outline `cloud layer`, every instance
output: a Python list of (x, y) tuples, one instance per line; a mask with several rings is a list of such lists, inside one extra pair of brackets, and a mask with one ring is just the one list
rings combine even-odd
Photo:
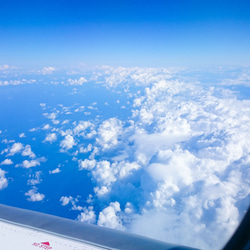
[[(250, 176), (249, 172), (250, 160), (250, 99), (242, 97), (240, 87), (248, 87), (249, 73), (245, 68), (238, 76), (231, 77), (237, 73), (232, 73), (216, 83), (209, 83), (195, 79), (194, 74), (184, 69), (176, 69), (128, 68), (103, 66), (86, 75), (77, 73), (75, 77), (55, 78), (50, 75), (46, 77), (51, 81), (67, 85), (67, 98), (64, 103), (53, 106), (43, 99), (38, 106), (43, 112), (41, 125), (19, 134), (19, 142), (5, 140), (6, 147), (1, 153), (5, 158), (1, 159), (0, 182), (0, 189), (7, 188), (8, 181), (5, 176), (7, 171), (19, 156), (23, 158), (15, 166), (22, 166), (17, 170), (30, 172), (27, 182), (28, 188), (24, 198), (33, 201), (53, 202), (40, 186), (38, 191), (37, 185), (42, 185), (42, 180), (50, 180), (57, 196), (56, 200), (63, 210), (71, 213), (80, 221), (131, 232), (170, 242), (206, 249), (220, 249), (231, 235), (239, 223), (249, 203), (250, 195)], [(23, 140), (28, 140), (31, 133), (34, 138), (41, 138), (41, 149), (45, 152), (52, 150), (53, 157), (48, 154), (48, 164), (42, 164), (46, 159), (42, 157), (38, 158), (39, 153), (31, 143), (24, 145)], [(61, 182), (69, 183), (70, 173), (77, 174), (68, 188), (57, 190), (55, 184), (59, 177)], [(87, 184), (86, 177), (92, 180), (93, 189), (86, 196)], [(69, 95), (74, 95), (78, 103), (70, 103)], [(49, 68), (43, 69), (45, 74), (55, 71)], [(96, 91), (97, 85), (100, 89), (101, 95)], [(74, 182), (81, 184), (75, 188)], [(80, 178), (86, 180), (79, 183)]]

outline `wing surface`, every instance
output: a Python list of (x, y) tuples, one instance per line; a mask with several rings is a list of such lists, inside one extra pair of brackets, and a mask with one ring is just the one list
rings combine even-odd
[(135, 250), (141, 249), (145, 250), (149, 249), (166, 250), (183, 250), (194, 249), (188, 247), (178, 246), (159, 241), (136, 235), (124, 232), (88, 224), (71, 220), (50, 215), (4, 205), (0, 204), (0, 249), (9, 250), (34, 250), (38, 249), (55, 250), (90, 250), (113, 249), (118, 249)]

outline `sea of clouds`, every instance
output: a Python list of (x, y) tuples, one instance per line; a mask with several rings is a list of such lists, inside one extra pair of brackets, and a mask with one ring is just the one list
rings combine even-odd
[[(127, 231), (165, 241), (205, 249), (220, 249), (226, 242), (239, 224), (249, 204), (250, 198), (250, 132), (250, 98), (242, 97), (240, 88), (234, 89), (233, 86), (242, 86), (249, 91), (250, 69), (244, 69), (240, 72), (217, 70), (217, 74), (227, 75), (220, 81), (206, 82), (193, 77), (191, 72), (186, 69), (167, 68), (169, 69), (111, 67), (103, 66), (85, 74), (68, 72), (68, 76), (64, 80), (52, 79), (50, 83), (74, 86), (74, 93), (83, 85), (92, 82), (125, 98), (126, 102), (120, 104), (120, 99), (116, 102), (120, 107), (119, 112), (129, 111), (130, 115), (124, 118), (114, 115), (105, 118), (98, 113), (104, 107), (114, 108), (107, 102), (103, 105), (98, 105), (98, 100), (86, 106), (80, 104), (70, 107), (61, 104), (55, 107), (48, 107), (46, 103), (39, 103), (44, 115), (48, 122), (37, 128), (30, 128), (30, 131), (44, 133), (43, 146), (58, 143), (58, 152), (72, 156), (72, 162), (78, 165), (79, 175), (88, 174), (94, 186), (93, 191), (85, 201), (85, 205), (80, 205), (81, 187), (79, 187), (79, 197), (61, 196), (57, 202), (73, 211), (78, 211), (77, 220), (111, 228)], [(35, 168), (41, 164), (46, 164), (46, 157), (38, 156), (32, 151), (32, 145), (5, 141), (6, 147), (1, 154), (2, 160), (0, 164), (6, 166), (13, 164), (17, 167), (28, 168)], [(30, 202), (42, 202), (47, 195), (39, 193), (37, 185), (42, 182), (41, 173), (37, 170), (26, 184), (32, 187), (25, 195)], [(8, 187), (7, 171), (0, 169), (0, 190)], [(32, 80), (8, 80), (0, 81), (0, 85), (14, 85), (27, 83), (31, 84)], [(19, 154), (27, 158), (20, 163), (14, 163), (11, 156)], [(49, 67), (40, 71), (42, 75), (49, 74), (53, 75), (56, 69)], [(57, 167), (50, 170), (50, 174), (57, 174), (64, 170), (59, 163)], [(69, 118), (71, 114), (81, 113), (78, 119)], [(21, 133), (18, 138), (24, 138), (26, 133)], [(9, 70), (4, 65), (1, 70)], [(96, 112), (95, 119), (90, 115)], [(37, 85), (38, 80), (32, 82)]]

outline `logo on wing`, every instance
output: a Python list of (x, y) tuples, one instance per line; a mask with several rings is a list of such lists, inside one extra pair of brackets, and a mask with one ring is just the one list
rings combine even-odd
[(42, 249), (49, 250), (53, 248), (51, 247), (49, 242), (44, 242), (36, 243), (36, 242), (32, 244), (33, 246), (38, 247)]

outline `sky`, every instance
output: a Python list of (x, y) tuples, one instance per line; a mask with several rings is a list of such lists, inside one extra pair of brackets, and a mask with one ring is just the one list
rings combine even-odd
[(197, 1), (193, 0), (161, 1), (96, 1), (40, 1), (12, 1), (2, 1), (0, 12), (0, 63), (22, 67), (38, 66), (62, 66), (75, 65), (81, 63), (95, 65), (157, 67), (174, 66), (200, 66), (204, 67), (216, 65), (237, 65), (248, 66), (250, 62), (246, 54), (249, 54), (250, 34), (250, 4), (248, 0), (230, 1)]

